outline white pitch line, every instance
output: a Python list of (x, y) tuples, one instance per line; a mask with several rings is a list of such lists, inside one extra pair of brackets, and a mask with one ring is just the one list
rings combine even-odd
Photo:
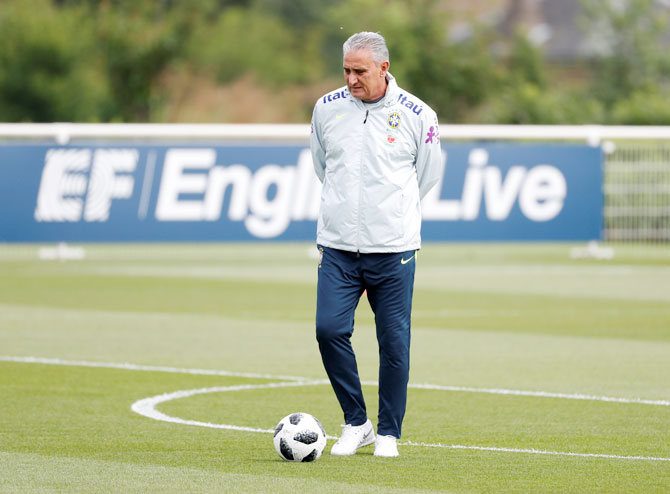
[[(240, 385), (224, 387), (214, 387), (175, 391), (138, 400), (131, 406), (131, 410), (143, 416), (156, 420), (179, 424), (245, 432), (264, 433), (273, 433), (274, 429), (265, 429), (225, 424), (219, 424), (185, 419), (167, 415), (159, 411), (155, 407), (160, 404), (169, 401), (201, 394), (278, 388), (328, 384), (327, 380), (319, 381), (285, 382), (251, 385)], [(472, 450), (501, 453), (532, 454), (540, 455), (623, 460), (653, 461), (670, 462), (670, 458), (663, 457), (631, 456), (596, 453), (581, 453), (541, 450), (525, 448), (523, 449), (479, 446), (449, 445), (438, 443), (430, 443), (408, 441), (398, 443), (402, 446), (439, 448), (459, 450)], [(338, 439), (333, 436), (325, 436), (329, 439)]]
[(163, 366), (142, 365), (129, 363), (115, 363), (65, 360), (56, 358), (28, 357), (0, 356), (0, 361), (23, 363), (82, 367), (105, 368), (136, 371), (158, 372), (175, 373), (197, 375), (206, 375), (260, 379), (277, 379), (295, 381), (311, 380), (308, 378), (293, 376), (271, 375), (267, 374), (235, 372), (218, 370), (186, 368), (182, 368)]
[(532, 449), (524, 449), (476, 446), (452, 445), (421, 443), (409, 441), (397, 444), (402, 445), (438, 448), (455, 449), (498, 452), (529, 454), (546, 455), (553, 456), (563, 456), (589, 458), (632, 460), (653, 461), (670, 462), (670, 458), (664, 457), (632, 456), (592, 453), (582, 453), (568, 452), (552, 451)]
[[(291, 382), (284, 382), (255, 385), (241, 385), (176, 391), (139, 400), (131, 405), (131, 410), (148, 418), (179, 424), (256, 433), (273, 433), (274, 430), (224, 424), (217, 424), (185, 419), (169, 416), (155, 409), (158, 404), (175, 399), (206, 393), (315, 385), (328, 384), (327, 380), (315, 380), (301, 377), (222, 371), (202, 369), (190, 369), (160, 366), (150, 366), (125, 363), (111, 363), (84, 361), (74, 361), (52, 358), (0, 356), (0, 361), (53, 365), (119, 369), (125, 370), (177, 373), (197, 375), (213, 375), (231, 377), (274, 379), (285, 379)], [(441, 444), (406, 441), (398, 444), (409, 446), (511, 453), (608, 459), (670, 462), (670, 458), (663, 457), (629, 456), (594, 453), (581, 453), (525, 449)], [(421, 384), (411, 385), (409, 387), (420, 389), (472, 392), (479, 393), (500, 394), (614, 402), (669, 406), (670, 402), (662, 400), (647, 400), (616, 398), (576, 394), (576, 395), (553, 393), (498, 389), (474, 388)], [(377, 385), (377, 382), (363, 382), (364, 385)], [(337, 439), (332, 436), (327, 436), (328, 439)]]
[(670, 406), (670, 401), (666, 400), (649, 400), (637, 398), (627, 398), (580, 394), (555, 393), (542, 391), (530, 391), (506, 389), (493, 389), (483, 388), (461, 387), (424, 384), (414, 384), (409, 386), (416, 389), (454, 391), (463, 392), (482, 393), (506, 395), (565, 399), (578, 400), (597, 401), (632, 404), (637, 404), (661, 406)]
[[(247, 373), (205, 369), (196, 369), (143, 365), (127, 363), (114, 363), (83, 361), (74, 361), (55, 358), (29, 357), (0, 356), (0, 361), (54, 365), (118, 369), (123, 370), (157, 372), (178, 373), (194, 375), (209, 375), (231, 377), (293, 381), (299, 382), (306, 381), (313, 381), (313, 378), (254, 373)], [(670, 406), (670, 400), (652, 400), (637, 398), (627, 398), (580, 394), (557, 393), (544, 391), (539, 391), (487, 388), (482, 388), (410, 383), (408, 387), (414, 389), (420, 389), (504, 395), (576, 400), (659, 406)], [(362, 385), (377, 386), (379, 382), (373, 381), (363, 381)]]
[[(314, 384), (327, 384), (329, 381), (318, 381), (300, 382), (290, 381), (292, 382), (275, 383), (271, 383), (259, 385), (240, 385), (224, 387), (214, 387), (177, 391), (154, 396), (139, 400), (131, 405), (131, 410), (134, 412), (151, 419), (184, 425), (189, 425), (219, 429), (261, 433), (273, 433), (275, 429), (265, 429), (224, 424), (220, 424), (184, 419), (167, 415), (154, 408), (161, 403), (177, 399), (186, 398), (194, 395), (221, 392), (226, 392), (259, 389), (267, 389), (300, 386)], [(337, 438), (327, 436), (328, 440)]]

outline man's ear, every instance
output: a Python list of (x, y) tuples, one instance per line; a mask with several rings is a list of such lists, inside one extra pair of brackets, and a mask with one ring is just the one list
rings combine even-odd
[(388, 71), (390, 66), (390, 62), (389, 61), (385, 61), (380, 64), (381, 74), (382, 77), (386, 77), (385, 76)]

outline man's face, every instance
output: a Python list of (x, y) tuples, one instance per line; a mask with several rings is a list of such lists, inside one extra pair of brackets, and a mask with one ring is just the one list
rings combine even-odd
[(386, 83), (385, 76), (389, 66), (389, 62), (385, 61), (378, 65), (373, 61), (371, 52), (365, 48), (358, 50), (352, 50), (346, 53), (343, 60), (344, 77), (349, 91), (353, 97), (366, 101), (374, 100), (381, 97), (385, 93), (386, 87)]

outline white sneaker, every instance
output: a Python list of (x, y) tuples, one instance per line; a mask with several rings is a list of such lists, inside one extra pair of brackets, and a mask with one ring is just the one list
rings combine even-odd
[(353, 426), (350, 424), (343, 426), (343, 430), (340, 438), (331, 449), (331, 455), (342, 456), (346, 456), (355, 454), (358, 448), (370, 445), (376, 440), (371, 421), (368, 419), (362, 426)]
[(389, 435), (381, 436), (383, 435), (378, 435), (375, 442), (375, 447), (374, 456), (381, 457), (396, 457), (400, 455), (397, 448), (397, 438), (393, 436)]

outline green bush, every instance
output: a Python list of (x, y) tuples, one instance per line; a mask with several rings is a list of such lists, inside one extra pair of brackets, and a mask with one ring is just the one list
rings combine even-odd
[(213, 21), (200, 26), (193, 34), (188, 46), (188, 57), (199, 70), (215, 75), (219, 82), (228, 83), (246, 75), (252, 75), (258, 80), (269, 85), (299, 84), (316, 81), (323, 76), (323, 66), (319, 53), (319, 46), (316, 34), (307, 27), (301, 29), (299, 35), (282, 22), (280, 18), (268, 16), (265, 12), (255, 9), (238, 8), (224, 9)]
[(609, 123), (625, 125), (670, 125), (670, 92), (663, 93), (659, 90), (649, 91), (650, 92), (639, 91), (634, 93), (631, 97), (617, 102), (614, 106)]
[(188, 2), (131, 0), (0, 0), (0, 121), (39, 122), (59, 121), (104, 122), (112, 121), (143, 122), (160, 120), (171, 91), (168, 74), (179, 72), (195, 74), (194, 80), (208, 79), (222, 86), (252, 76), (254, 87), (263, 86), (271, 93), (295, 85), (295, 92), (307, 90), (305, 102), (333, 81), (342, 81), (342, 43), (351, 34), (362, 30), (381, 32), (387, 40), (391, 56), (391, 70), (401, 86), (417, 95), (437, 111), (441, 121), (455, 123), (596, 124), (600, 123), (670, 125), (670, 64), (660, 41), (668, 30), (668, 8), (650, 0), (632, 0), (616, 6), (608, 0), (581, 0), (584, 8), (583, 31), (597, 34), (604, 51), (584, 66), (576, 67), (548, 65), (542, 52), (521, 32), (510, 40), (501, 39), (491, 28), (474, 26), (469, 36), (458, 42), (450, 40), (448, 3), (438, 0), (194, 0)]
[(587, 124), (600, 121), (603, 113), (602, 106), (597, 102), (584, 97), (578, 93), (565, 92), (545, 87), (543, 88), (528, 82), (522, 82), (508, 87), (496, 95), (490, 105), (489, 109), (481, 119), (486, 122), (504, 124), (543, 124), (547, 125), (570, 124)]
[(487, 45), (488, 39), (483, 31), (476, 31), (471, 39), (459, 44), (451, 43), (448, 38), (448, 14), (440, 3), (435, 0), (417, 0), (413, 2), (394, 0), (346, 0), (329, 12), (329, 39), (336, 40), (337, 48), (335, 63), (337, 74), (341, 74), (342, 44), (348, 36), (359, 31), (380, 32), (385, 37), (390, 52), (391, 62), (390, 72), (396, 77), (400, 85), (428, 103), (438, 114), (443, 121), (458, 121), (466, 118), (478, 104), (484, 101), (490, 92), (494, 65)]
[(594, 59), (590, 91), (590, 96), (602, 102), (608, 111), (633, 97), (644, 106), (648, 106), (643, 93), (647, 93), (653, 98), (654, 93), (660, 86), (662, 79), (668, 79), (667, 35), (670, 24), (670, 10), (654, 0), (630, 0), (623, 2), (614, 2), (607, 0), (581, 0), (583, 11), (582, 25), (584, 33), (594, 33), (602, 47), (601, 53)]
[(0, 31), (2, 35), (0, 46), (0, 120), (22, 122), (75, 121), (87, 122), (104, 120), (110, 101), (109, 89), (106, 78), (101, 75), (94, 53), (95, 42), (93, 25), (81, 9), (57, 9), (47, 0), (24, 1), (4, 1), (0, 15)]
[(158, 81), (166, 68), (180, 59), (184, 46), (190, 35), (193, 19), (187, 12), (185, 7), (163, 8), (158, 4), (141, 2), (137, 3), (129, 2), (125, 6), (113, 8), (108, 5), (92, 10), (96, 23), (97, 45), (106, 79), (110, 86), (113, 97), (113, 118), (125, 121), (151, 121), (153, 116), (159, 113), (162, 102), (162, 91)]

